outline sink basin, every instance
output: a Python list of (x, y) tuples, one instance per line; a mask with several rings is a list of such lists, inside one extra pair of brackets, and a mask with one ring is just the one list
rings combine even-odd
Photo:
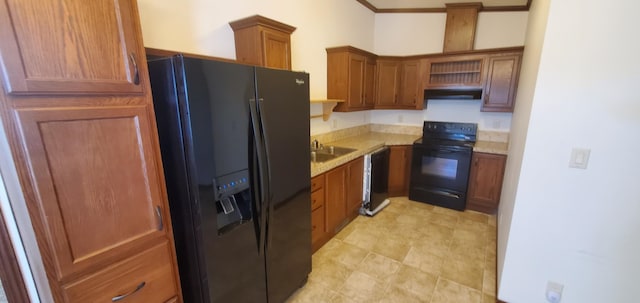
[(311, 161), (317, 163), (321, 162), (325, 162), (350, 153), (356, 151), (356, 149), (342, 147), (334, 146), (323, 146), (322, 148), (311, 150)]

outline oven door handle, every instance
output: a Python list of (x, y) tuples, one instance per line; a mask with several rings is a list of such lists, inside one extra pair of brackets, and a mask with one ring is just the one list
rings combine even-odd
[(461, 199), (460, 195), (455, 194), (441, 190), (431, 189), (426, 188), (422, 187), (417, 187), (417, 189), (418, 189), (436, 194), (446, 196), (457, 199)]
[(438, 147), (440, 148), (435, 148), (431, 150), (435, 152), (446, 153), (469, 153), (473, 150), (469, 149), (459, 149), (455, 148), (453, 149)]

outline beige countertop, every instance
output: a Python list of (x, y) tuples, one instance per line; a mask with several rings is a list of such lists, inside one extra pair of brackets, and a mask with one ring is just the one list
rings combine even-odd
[[(404, 145), (412, 145), (415, 140), (419, 139), (422, 135), (414, 135), (378, 132), (368, 132), (363, 134), (351, 136), (339, 140), (327, 142), (319, 142), (326, 146), (331, 145), (341, 147), (353, 148), (357, 150), (344, 156), (338, 157), (332, 160), (320, 163), (311, 163), (311, 176), (314, 177), (371, 152), (383, 146)], [(504, 134), (497, 133), (499, 136), (492, 134), (487, 136), (483, 135), (481, 140), (477, 141), (474, 146), (474, 152), (478, 152), (507, 155), (508, 151), (508, 142), (492, 141), (490, 140), (504, 140)]]
[(397, 145), (410, 145), (421, 136), (419, 135), (412, 135), (388, 133), (371, 132), (359, 135), (358, 135), (335, 141), (329, 142), (319, 142), (326, 146), (332, 145), (342, 147), (353, 148), (357, 150), (344, 156), (338, 157), (332, 160), (320, 163), (311, 163), (311, 176), (314, 177), (355, 159), (386, 145), (386, 146)]
[(473, 151), (475, 152), (479, 152), (497, 154), (507, 155), (508, 151), (508, 143), (504, 142), (481, 141), (477, 141), (474, 145)]

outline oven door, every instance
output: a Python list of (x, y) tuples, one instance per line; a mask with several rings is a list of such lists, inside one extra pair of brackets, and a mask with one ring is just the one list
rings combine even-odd
[(469, 175), (472, 147), (437, 145), (432, 145), (414, 144), (412, 160), (409, 199), (458, 210), (464, 210), (466, 206), (466, 192)]

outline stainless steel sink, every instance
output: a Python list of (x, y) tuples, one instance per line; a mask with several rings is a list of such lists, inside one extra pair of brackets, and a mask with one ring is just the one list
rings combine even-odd
[(311, 154), (311, 161), (318, 163), (325, 162), (350, 153), (355, 151), (357, 149), (334, 146), (322, 146), (317, 149), (312, 149)]

